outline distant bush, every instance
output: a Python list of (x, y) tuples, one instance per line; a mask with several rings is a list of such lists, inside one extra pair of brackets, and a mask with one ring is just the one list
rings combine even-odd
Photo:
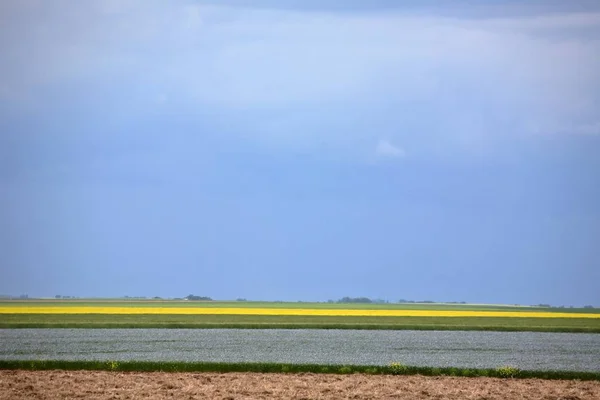
[(119, 363), (116, 361), (107, 361), (106, 364), (107, 369), (113, 371), (117, 371), (115, 370), (119, 369)]
[(198, 296), (191, 294), (185, 297), (186, 300), (201, 301), (212, 301), (212, 298), (204, 296)]
[(499, 376), (503, 378), (514, 378), (518, 376), (520, 372), (521, 371), (517, 368), (510, 366), (504, 366), (497, 368), (496, 371), (498, 375)]
[(342, 299), (338, 300), (338, 303), (371, 303), (373, 302), (370, 298), (364, 297), (350, 298), (352, 297), (343, 297)]
[(391, 363), (390, 366), (390, 372), (395, 375), (399, 375), (407, 373), (409, 369), (406, 365), (399, 363)]

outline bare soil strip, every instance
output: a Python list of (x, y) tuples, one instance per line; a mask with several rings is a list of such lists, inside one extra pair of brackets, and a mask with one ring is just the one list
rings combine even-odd
[(485, 400), (504, 399), (585, 400), (600, 399), (600, 381), (556, 381), (533, 379), (511, 379), (408, 376), (337, 375), (319, 374), (203, 373), (156, 373), (83, 371), (40, 371), (2, 370), (0, 374), (0, 399), (177, 399), (406, 399), (472, 399)]

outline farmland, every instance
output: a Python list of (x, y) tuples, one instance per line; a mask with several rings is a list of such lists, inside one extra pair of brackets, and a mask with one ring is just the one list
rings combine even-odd
[(539, 332), (490, 332), (358, 330), (292, 330), (274, 329), (256, 330), (234, 329), (209, 330), (197, 329), (9, 329), (0, 331), (0, 360), (39, 360), (141, 362), (179, 362), (183, 363), (212, 362), (234, 363), (251, 362), (299, 365), (346, 365), (385, 366), (397, 362), (412, 366), (444, 368), (450, 367), (483, 369), (509, 365), (525, 370), (550, 370), (600, 372), (600, 334), (574, 334)]
[(67, 371), (4, 371), (0, 371), (0, 400), (85, 398), (108, 399), (142, 398), (165, 399), (179, 398), (192, 399), (206, 398), (211, 399), (270, 399), (274, 398), (297, 399), (339, 399), (346, 398), (379, 399), (389, 398), (418, 400), (437, 399), (464, 399), (468, 398), (493, 400), (534, 399), (571, 399), (590, 400), (600, 398), (600, 382), (590, 381), (569, 381), (530, 379), (471, 378), (447, 376), (443, 377), (351, 374), (346, 375), (328, 374), (275, 374), (234, 372), (225, 374), (210, 372), (149, 372)]
[(549, 308), (485, 305), (433, 304), (412, 303), (404, 304), (350, 304), (328, 303), (236, 302), (157, 301), (64, 300), (46, 300), (42, 301), (0, 301), (0, 328), (222, 328), (275, 328), (354, 329), (458, 330), (525, 331), (558, 332), (581, 332), (600, 333), (600, 312), (596, 309)]
[[(25, 354), (27, 332), (20, 333), (16, 349), (4, 351), (4, 368), (22, 368), (28, 364), (11, 364), (26, 359), (37, 369), (56, 364), (58, 369), (79, 362), (81, 368), (92, 368), (93, 359), (113, 360), (133, 371), (146, 367), (144, 363), (159, 361), (160, 369), (170, 365), (178, 370), (205, 366), (218, 361), (223, 362), (223, 368), (241, 372), (251, 371), (238, 361), (275, 362), (275, 373), (283, 364), (288, 371), (315, 372), (302, 366), (314, 362), (319, 373), (324, 365), (342, 365), (359, 361), (374, 366), (388, 365), (391, 359), (382, 359), (380, 355), (393, 356), (414, 366), (409, 371), (417, 373), (457, 367), (491, 376), (487, 368), (510, 364), (513, 356), (519, 354), (520, 365), (530, 372), (542, 365), (536, 355), (529, 358), (536, 363), (528, 365), (527, 353), (543, 354), (551, 361), (545, 368), (555, 368), (560, 377), (572, 372), (579, 378), (592, 373), (597, 380), (598, 365), (584, 361), (595, 352), (585, 351), (586, 346), (576, 345), (583, 336), (577, 335), (558, 345), (554, 338), (525, 339), (526, 346), (515, 350), (509, 342), (497, 349), (498, 339), (484, 340), (478, 345), (470, 345), (479, 339), (470, 338), (469, 345), (448, 346), (451, 333), (430, 332), (440, 338), (431, 340), (422, 334), (415, 336), (434, 346), (426, 348), (406, 346), (406, 339), (394, 339), (372, 357), (365, 354), (343, 354), (359, 342), (364, 350), (378, 331), (474, 331), (600, 333), (600, 313), (598, 309), (533, 307), (509, 305), (422, 303), (383, 304), (337, 303), (144, 300), (112, 300), (108, 299), (58, 300), (0, 301), (0, 328), (61, 328), (65, 333), (64, 343), (71, 344), (62, 350), (58, 344), (49, 350), (33, 349), (30, 355)], [(332, 343), (347, 343), (340, 349), (324, 352), (323, 345), (327, 340), (317, 340), (318, 346), (308, 353), (306, 339), (294, 339), (276, 352), (273, 343), (286, 343), (283, 329), (352, 330), (364, 333), (368, 339), (335, 339)], [(216, 345), (208, 339), (199, 340), (209, 349), (221, 348), (218, 358), (213, 358), (212, 350), (203, 356), (202, 347), (197, 347), (198, 338), (178, 342), (176, 338), (186, 334), (177, 328), (228, 329), (215, 334), (206, 332), (209, 338), (216, 335), (232, 343), (246, 343), (247, 349), (228, 348), (229, 344)], [(254, 335), (245, 332), (240, 339), (231, 339), (239, 329), (271, 329), (277, 340), (265, 344), (264, 354), (271, 354), (270, 358), (248, 354), (239, 359), (243, 352), (260, 344), (260, 337), (271, 337), (263, 331)], [(118, 333), (118, 340), (108, 331), (98, 332), (102, 339), (110, 340), (108, 352), (94, 348), (94, 328), (133, 328), (140, 333)], [(555, 344), (563, 354), (554, 355), (564, 363), (567, 357), (573, 357), (570, 365), (552, 361), (551, 351), (535, 347), (546, 342)], [(146, 345), (143, 338), (151, 328), (169, 328), (164, 339), (156, 341), (150, 336)], [(311, 359), (309, 354), (322, 355), (331, 354), (336, 356), (330, 359)], [(289, 352), (299, 342), (302, 350), (292, 357)], [(191, 346), (189, 351), (179, 352), (179, 346), (186, 343)], [(81, 328), (81, 335), (68, 332), (70, 328)], [(52, 341), (62, 337), (63, 333), (51, 333)], [(175, 350), (159, 347), (165, 343), (175, 346)], [(548, 372), (537, 372), (531, 376), (546, 377)], [(30, 343), (50, 343), (43, 338)], [(122, 343), (124, 348), (114, 349), (114, 343)], [(268, 367), (254, 372), (274, 372)], [(201, 358), (186, 359), (191, 353)], [(152, 351), (164, 358), (152, 358)], [(221, 358), (231, 350), (231, 358)], [(374, 341), (380, 344), (386, 343), (387, 339)], [(403, 343), (404, 347), (393, 346), (396, 342)], [(4, 334), (4, 342), (13, 334)], [(523, 342), (516, 337), (508, 341)], [(141, 352), (136, 346), (146, 346)], [(484, 332), (472, 332), (476, 336)], [(89, 343), (81, 348), (80, 343)]]
[[(496, 305), (416, 303), (396, 304), (370, 304), (132, 300), (69, 300), (0, 301), (0, 373), (0, 392), (7, 398), (62, 398), (66, 396), (120, 398), (129, 396), (234, 398), (311, 397), (317, 398), (362, 397), (437, 398), (453, 393), (457, 399), (475, 393), (486, 398), (519, 398), (523, 392), (543, 398), (559, 398), (568, 394), (581, 399), (596, 398), (599, 391), (598, 339), (600, 331), (600, 313), (598, 309), (531, 307)], [(65, 383), (74, 381), (80, 393), (65, 392)]]

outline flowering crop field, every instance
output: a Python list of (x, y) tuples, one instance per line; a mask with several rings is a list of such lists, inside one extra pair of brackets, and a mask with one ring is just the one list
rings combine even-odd
[(368, 304), (253, 302), (142, 301), (102, 300), (44, 300), (16, 301), (0, 301), (0, 328), (32, 328), (41, 327), (67, 328), (71, 327), (94, 328), (270, 328), (381, 329), (474, 330), (580, 332), (600, 333), (600, 309), (549, 308), (489, 305), (431, 304), (416, 303), (402, 304)]
[(146, 361), (155, 362), (219, 362), (230, 363), (249, 362), (291, 364), (342, 365), (389, 365), (400, 360), (403, 365), (438, 367), (489, 368), (510, 365), (521, 370), (554, 370), (600, 372), (600, 334), (574, 334), (539, 332), (462, 332), (440, 331), (345, 330), (215, 329), (8, 329), (0, 331), (0, 360), (100, 360), (110, 362)]
[(77, 306), (65, 307), (53, 305), (47, 306), (16, 307), (6, 306), (0, 306), (0, 314), (166, 314), (177, 315), (181, 314), (202, 315), (258, 315), (311, 316), (356, 316), (419, 317), (499, 317), (522, 318), (589, 318), (596, 319), (600, 318), (600, 313), (572, 313), (527, 311), (498, 311), (456, 310), (432, 309), (428, 310), (394, 309), (328, 309), (306, 308), (279, 308), (219, 307), (162, 307), (158, 306), (152, 307), (140, 307), (133, 305), (125, 307), (121, 306)]

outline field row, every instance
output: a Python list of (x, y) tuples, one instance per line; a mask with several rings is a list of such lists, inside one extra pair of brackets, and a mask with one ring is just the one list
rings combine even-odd
[(555, 318), (600, 319), (600, 314), (584, 313), (570, 313), (527, 311), (499, 311), (445, 310), (415, 310), (367, 309), (324, 309), (280, 308), (225, 308), (191, 307), (104, 307), (94, 306), (72, 307), (48, 306), (26, 307), (14, 307), (0, 306), (0, 314), (122, 314), (137, 315), (141, 314), (198, 315), (254, 315), (277, 316), (326, 316), (330, 317), (339, 316), (372, 317), (475, 317), (534, 318)]
[(425, 376), (419, 375), (407, 376), (381, 375), (369, 373), (331, 374), (316, 374), (306, 373), (298, 374), (282, 373), (272, 374), (245, 372), (220, 373), (216, 372), (191, 372), (187, 373), (159, 372), (132, 372), (122, 373), (110, 371), (70, 371), (56, 370), (50, 371), (0, 370), (0, 400), (89, 398), (102, 399), (180, 399), (322, 399), (403, 399), (418, 400), (475, 398), (490, 400), (559, 399), (596, 400), (600, 398), (600, 381), (523, 379), (471, 378), (448, 376)]
[(356, 374), (387, 375), (405, 375), (446, 376), (514, 378), (528, 379), (532, 378), (560, 380), (600, 381), (600, 373), (596, 372), (520, 370), (509, 366), (487, 369), (460, 368), (452, 367), (440, 368), (428, 367), (408, 366), (401, 364), (393, 364), (386, 366), (339, 365), (304, 364), (258, 363), (172, 362), (141, 362), (137, 361), (127, 362), (103, 361), (67, 361), (59, 360), (37, 361), (10, 361), (0, 360), (0, 370), (29, 370), (33, 371), (54, 370), (124, 371), (163, 372), (209, 372), (228, 373), (239, 372), (272, 373)]
[(299, 328), (322, 329), (388, 329), (530, 331), (600, 333), (600, 309), (581, 309), (492, 305), (425, 303), (395, 304), (366, 304), (258, 302), (176, 301), (145, 300), (124, 301), (87, 300), (54, 300), (0, 301), (0, 328), (238, 328)]
[(600, 333), (600, 319), (580, 318), (517, 318), (495, 317), (399, 317), (314, 316), (230, 315), (210, 315), (132, 314), (0, 314), (0, 328), (204, 328), (289, 329), (379, 329), (402, 330), (470, 330), (505, 331), (571, 332)]
[(600, 335), (529, 332), (480, 332), (385, 330), (290, 330), (272, 329), (256, 330), (234, 329), (211, 330), (203, 329), (10, 329), (0, 331), (0, 360), (110, 360), (120, 362), (133, 361), (212, 362), (266, 362), (304, 364), (367, 365), (387, 365), (393, 362), (400, 362), (409, 365), (438, 367), (487, 368), (508, 365), (523, 369), (578, 371), (600, 371)]
[(320, 309), (327, 310), (429, 310), (452, 311), (471, 311), (534, 312), (553, 313), (600, 314), (600, 309), (588, 308), (560, 308), (507, 305), (466, 304), (446, 303), (320, 303), (298, 302), (265, 302), (243, 301), (191, 301), (157, 300), (94, 300), (87, 299), (77, 300), (49, 300), (29, 300), (25, 301), (19, 300), (0, 301), (0, 308), (28, 308), (47, 307), (76, 308), (80, 307), (139, 308), (206, 308), (217, 309), (224, 308), (229, 309), (233, 308), (238, 309), (242, 308), (249, 309), (305, 309), (316, 310)]

